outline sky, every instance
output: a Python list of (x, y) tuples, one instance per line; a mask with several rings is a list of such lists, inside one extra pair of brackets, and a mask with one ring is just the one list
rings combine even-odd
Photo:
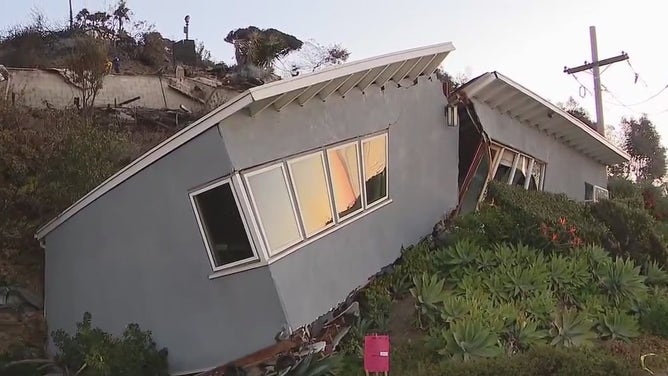
[[(563, 102), (572, 96), (585, 107), (594, 119), (593, 79), (590, 73), (584, 72), (574, 75), (581, 82), (562, 72), (565, 66), (573, 67), (591, 60), (589, 26), (597, 26), (599, 59), (617, 55), (624, 51), (630, 55), (630, 64), (623, 62), (610, 65), (602, 75), (605, 123), (613, 126), (618, 125), (622, 117), (637, 117), (646, 112), (663, 137), (664, 144), (668, 144), (668, 89), (650, 100), (646, 101), (668, 85), (667, 52), (665, 38), (668, 34), (668, 24), (665, 20), (668, 4), (655, 0), (512, 0), (466, 0), (462, 1), (434, 0), (339, 0), (335, 1), (299, 0), (274, 1), (150, 0), (126, 0), (135, 18), (149, 20), (166, 38), (182, 39), (183, 18), (187, 13), (191, 16), (189, 37), (203, 42), (217, 60), (233, 62), (233, 48), (222, 40), (229, 30), (250, 25), (276, 28), (304, 40), (313, 39), (322, 44), (340, 43), (351, 52), (350, 61), (436, 43), (451, 41), (457, 49), (444, 62), (443, 69), (456, 76), (462, 74), (471, 78), (488, 71), (498, 71), (553, 102)], [(68, 16), (68, 0), (25, 0), (13, 2), (4, 1), (0, 8), (0, 25), (4, 28), (29, 20), (32, 9), (39, 9), (50, 21), (65, 23)], [(116, 0), (72, 0), (75, 11), (82, 8), (108, 10)], [(640, 76), (634, 84), (635, 72)]]

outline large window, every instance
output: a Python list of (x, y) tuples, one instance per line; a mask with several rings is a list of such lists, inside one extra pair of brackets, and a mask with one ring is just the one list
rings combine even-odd
[(494, 180), (501, 181), (511, 185), (517, 185), (529, 190), (542, 190), (544, 177), (545, 165), (543, 162), (539, 161), (532, 157), (500, 145), (492, 144), (490, 148), (493, 156), (492, 171), (492, 176)]
[(352, 140), (344, 144), (325, 148), (297, 157), (279, 162), (271, 166), (244, 174), (251, 201), (270, 256), (275, 255), (342, 222), (353, 218), (370, 208), (388, 200), (387, 157), (387, 133), (382, 135)]
[(360, 176), (358, 144), (359, 143), (355, 142), (327, 150), (329, 171), (331, 176), (336, 212), (339, 219), (342, 219), (354, 214), (362, 209), (361, 181)]
[(301, 240), (302, 236), (295, 215), (295, 209), (286, 178), (284, 165), (280, 164), (254, 172), (246, 176), (255, 210), (258, 214), (260, 226), (271, 254), (277, 253), (293, 245)]
[(298, 206), (306, 236), (311, 236), (333, 224), (334, 220), (329, 192), (329, 185), (325, 169), (324, 158), (324, 154), (321, 152), (289, 161), (290, 174), (297, 199)]
[(223, 181), (191, 195), (192, 200), (200, 229), (203, 234), (207, 251), (213, 268), (215, 269), (238, 264), (257, 259), (250, 242), (247, 229), (240, 213), (235, 195), (229, 181)]

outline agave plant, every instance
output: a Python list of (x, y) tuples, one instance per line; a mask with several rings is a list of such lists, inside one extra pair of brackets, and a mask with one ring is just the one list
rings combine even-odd
[(582, 285), (587, 275), (576, 275), (580, 270), (573, 267), (573, 260), (560, 255), (554, 255), (547, 263), (548, 270), (551, 288), (556, 292), (563, 292), (569, 290), (574, 287), (578, 287)]
[(525, 350), (532, 346), (539, 344), (544, 343), (545, 339), (549, 334), (547, 330), (539, 329), (538, 324), (534, 321), (528, 320), (522, 317), (521, 317), (516, 320), (514, 324), (503, 336), (505, 338), (508, 354), (511, 355), (520, 351)]
[(480, 251), (475, 260), (478, 270), (483, 271), (487, 271), (491, 270), (497, 266), (498, 266), (499, 262), (495, 255), (493, 251), (484, 249)]
[(552, 338), (551, 345), (557, 346), (570, 347), (586, 346), (591, 345), (592, 340), (596, 338), (596, 334), (592, 331), (593, 323), (588, 318), (586, 314), (572, 309), (567, 309), (555, 313), (550, 334)]
[(551, 290), (544, 290), (529, 298), (518, 302), (519, 307), (526, 311), (529, 315), (539, 322), (543, 322), (549, 320), (556, 304), (556, 300)]
[(615, 262), (605, 265), (601, 268), (599, 273), (602, 286), (610, 301), (617, 307), (626, 302), (638, 301), (647, 291), (647, 287), (644, 283), (645, 277), (640, 274), (640, 268), (635, 266), (631, 260), (624, 260), (618, 257)]
[(298, 361), (296, 364), (286, 369), (280, 371), (275, 375), (280, 376), (331, 376), (336, 375), (341, 366), (341, 359), (336, 356), (330, 356), (322, 357), (316, 354), (311, 353)]
[(522, 244), (499, 244), (494, 247), (494, 254), (499, 262), (515, 265), (519, 265), (536, 264), (539, 253), (537, 250)]
[(547, 283), (548, 277), (546, 271), (538, 266), (527, 267), (526, 265), (517, 265), (507, 270), (507, 274), (504, 276), (506, 281), (505, 284), (506, 290), (511, 297), (517, 299), (524, 299), (531, 296), (540, 291), (544, 291), (547, 287)]
[(447, 323), (451, 323), (464, 318), (466, 314), (470, 313), (470, 309), (466, 301), (463, 297), (459, 296), (448, 295), (443, 301), (443, 305), (441, 311), (441, 318)]
[(593, 245), (588, 245), (578, 250), (576, 254), (584, 256), (591, 270), (596, 271), (601, 267), (610, 264), (612, 260), (611, 259), (609, 254), (606, 250), (599, 246)]
[(481, 251), (479, 246), (471, 240), (467, 239), (463, 239), (451, 246), (440, 251), (436, 258), (436, 262), (444, 266), (449, 269), (455, 269), (458, 267), (463, 267), (468, 265), (475, 261), (476, 258)]
[(413, 277), (414, 287), (409, 290), (417, 302), (418, 314), (418, 319), (420, 323), (423, 315), (433, 318), (432, 314), (438, 312), (438, 305), (444, 301), (448, 296), (445, 290), (445, 281), (439, 278), (435, 275), (431, 275), (424, 273), (419, 277)]
[(656, 261), (651, 261), (647, 263), (645, 268), (646, 284), (652, 286), (663, 286), (668, 284), (668, 274)]
[(439, 350), (439, 354), (446, 355), (459, 360), (468, 361), (473, 359), (488, 358), (496, 356), (502, 353), (502, 349), (500, 348), (498, 338), (478, 320), (464, 320), (453, 324), (450, 329), (442, 330), (441, 336), (445, 343), (445, 347)]
[(602, 338), (615, 340), (617, 339), (629, 342), (631, 338), (639, 336), (638, 322), (634, 317), (617, 310), (612, 310), (602, 315), (599, 320), (598, 328)]
[(507, 290), (505, 282), (499, 273), (494, 273), (484, 280), (482, 283), (485, 288), (489, 293), (493, 301), (499, 303), (504, 303), (510, 301), (510, 295)]

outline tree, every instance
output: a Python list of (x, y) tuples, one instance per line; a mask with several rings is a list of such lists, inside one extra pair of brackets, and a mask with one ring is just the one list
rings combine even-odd
[(623, 117), (621, 125), (623, 132), (623, 148), (631, 157), (630, 163), (625, 164), (612, 167), (612, 173), (616, 175), (623, 175), (637, 181), (652, 182), (656, 182), (661, 179), (666, 175), (666, 148), (661, 145), (661, 139), (653, 123), (649, 120), (647, 116), (643, 115), (637, 120), (633, 118), (627, 119)]
[(104, 42), (95, 39), (91, 37), (82, 37), (76, 40), (74, 50), (66, 60), (65, 64), (71, 74), (71, 81), (80, 89), (82, 101), (81, 102), (83, 109), (87, 114), (93, 106), (96, 98), (99, 91), (102, 87), (104, 78), (108, 72), (106, 67), (108, 51), (107, 46)]
[(558, 103), (557, 106), (564, 110), (584, 123), (590, 127), (595, 129), (596, 127), (589, 114), (573, 97), (569, 97), (569, 99), (564, 103)]
[(118, 26), (117, 34), (120, 34), (123, 29), (123, 25), (124, 21), (130, 21), (130, 9), (126, 5), (126, 0), (119, 0), (116, 7), (113, 12), (113, 19), (117, 22)]
[(335, 44), (324, 46), (313, 40), (305, 41), (300, 49), (289, 54), (283, 59), (277, 59), (277, 69), (285, 76), (296, 76), (302, 73), (311, 73), (329, 66), (342, 64), (348, 60), (350, 53), (347, 49), (339, 44)]
[(438, 67), (435, 72), (437, 78), (442, 82), (447, 84), (450, 92), (454, 91), (468, 81), (469, 81), (468, 77), (462, 73), (459, 74), (455, 77), (451, 75), (444, 70), (442, 68)]
[(293, 51), (298, 50), (302, 47), (303, 42), (294, 36), (272, 28), (266, 29), (260, 29), (254, 26), (251, 26), (230, 31), (224, 40), (229, 43), (234, 45), (235, 49), (235, 56), (238, 66), (249, 65), (254, 65), (266, 69), (271, 69), (275, 59), (282, 57)]

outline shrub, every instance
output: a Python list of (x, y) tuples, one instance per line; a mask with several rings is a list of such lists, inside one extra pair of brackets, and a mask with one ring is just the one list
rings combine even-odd
[(668, 250), (663, 239), (656, 229), (656, 222), (647, 211), (643, 209), (630, 207), (614, 200), (604, 200), (590, 206), (592, 213), (599, 222), (607, 226), (610, 230), (611, 241), (605, 244), (607, 250), (613, 255), (631, 258), (641, 265), (652, 260), (659, 262), (662, 266), (668, 264)]
[(566, 349), (543, 346), (537, 346), (524, 353), (509, 357), (501, 357), (492, 359), (480, 360), (474, 363), (448, 362), (441, 365), (441, 373), (435, 373), (432, 375), (465, 376), (617, 376), (626, 376), (634, 374), (631, 366), (602, 351), (582, 349)]
[(162, 35), (158, 32), (150, 32), (143, 34), (139, 59), (145, 64), (152, 67), (160, 67), (165, 61), (165, 51), (166, 45)]
[[(479, 212), (463, 216), (454, 221), (455, 240), (470, 237), (488, 244), (500, 242), (519, 243), (546, 250), (572, 247), (574, 240), (578, 245), (591, 243), (600, 244), (605, 237), (607, 228), (593, 219), (588, 207), (569, 199), (566, 195), (534, 191), (527, 191), (521, 188), (495, 182), (490, 182), (487, 196), (488, 204), (483, 206)], [(557, 239), (553, 238), (554, 233), (558, 230)]]
[(167, 352), (165, 348), (159, 350), (149, 331), (141, 331), (137, 324), (129, 324), (121, 338), (116, 338), (98, 328), (93, 327), (90, 313), (85, 313), (82, 322), (77, 323), (77, 332), (72, 336), (61, 330), (56, 331), (52, 334), (54, 343), (59, 351), (57, 361), (71, 371), (83, 370), (79, 375), (86, 376), (111, 375), (137, 375), (154, 376), (167, 375)]
[(639, 323), (640, 323), (640, 327), (644, 332), (667, 338), (668, 338), (668, 313), (668, 298), (664, 295), (656, 295), (648, 299), (646, 309), (641, 315)]

